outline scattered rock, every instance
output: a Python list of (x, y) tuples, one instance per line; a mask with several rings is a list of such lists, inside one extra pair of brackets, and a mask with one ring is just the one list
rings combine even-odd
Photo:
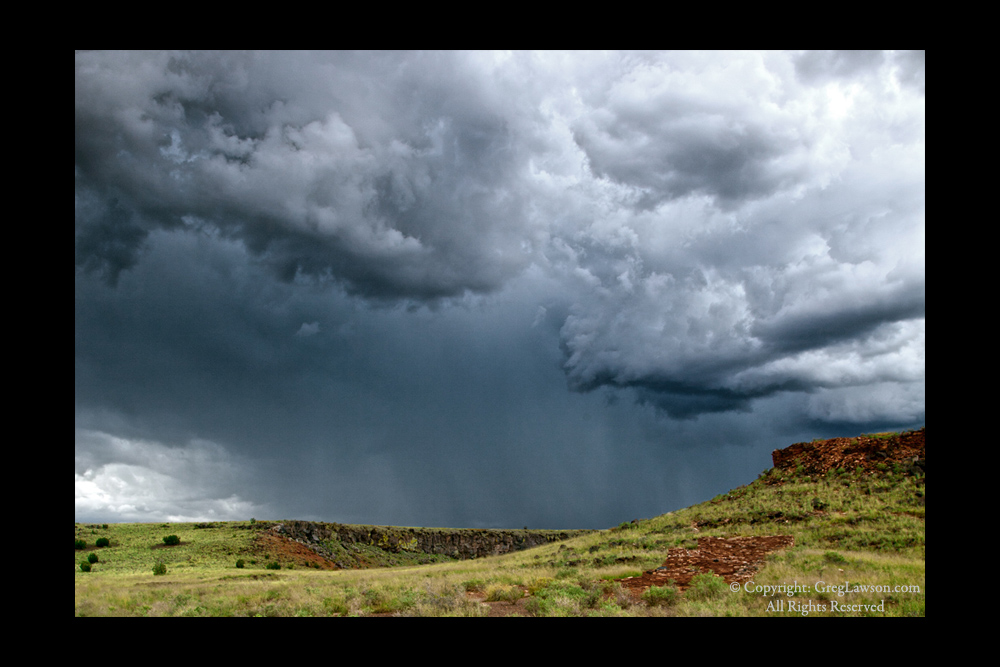
[(759, 565), (769, 553), (792, 546), (794, 537), (788, 535), (720, 538), (716, 537), (699, 537), (697, 549), (681, 547), (671, 548), (663, 564), (638, 576), (619, 580), (622, 587), (633, 590), (643, 590), (651, 586), (666, 586), (671, 579), (679, 590), (687, 589), (696, 575), (711, 572), (723, 577), (727, 583), (748, 581), (757, 570)]

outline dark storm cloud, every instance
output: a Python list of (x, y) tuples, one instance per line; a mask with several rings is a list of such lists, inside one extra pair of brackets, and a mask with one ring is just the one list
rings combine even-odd
[[(588, 284), (562, 329), (569, 384), (582, 392), (602, 386), (634, 388), (641, 401), (655, 404), (674, 417), (749, 408), (753, 400), (780, 392), (863, 385), (872, 381), (922, 382), (924, 292), (923, 261), (923, 99), (894, 88), (895, 54), (808, 54), (795, 58), (795, 75), (770, 54), (763, 57), (705, 59), (682, 68), (668, 56), (656, 64), (645, 63), (608, 86), (598, 108), (584, 110), (575, 135), (596, 171), (617, 183), (621, 204), (602, 219), (567, 236), (575, 265)], [(710, 147), (709, 137), (734, 153), (731, 159)], [(819, 363), (832, 370), (821, 374), (809, 365)], [(906, 358), (901, 370), (892, 364)]]
[[(240, 239), (288, 281), (298, 274), (335, 276), (354, 291), (371, 296), (428, 298), (495, 289), (526, 263), (521, 241), (526, 238), (523, 194), (515, 186), (525, 156), (513, 139), (499, 91), (482, 87), (476, 68), (448, 54), (374, 56), (291, 54), (119, 54), (77, 54), (76, 163), (78, 193), (153, 227), (169, 228), (207, 223)], [(77, 226), (84, 241), (117, 230), (78, 204)], [(112, 261), (92, 242), (78, 245), (79, 263), (87, 268)], [(129, 267), (136, 234), (122, 241), (113, 267)]]
[[(905, 69), (912, 80), (913, 55), (875, 52), (807, 52), (796, 54), (641, 54), (606, 57), (583, 53), (575, 60), (525, 55), (504, 59), (485, 54), (89, 53), (77, 57), (77, 264), (113, 282), (134, 264), (149, 228), (215, 230), (242, 243), (286, 283), (303, 276), (332, 280), (363, 296), (427, 300), (498, 289), (531, 263), (584, 282), (562, 331), (571, 387), (633, 386), (708, 410), (746, 407), (748, 399), (775, 391), (807, 388), (801, 379), (775, 376), (769, 388), (746, 389), (738, 378), (791, 355), (865, 335), (885, 324), (922, 316), (924, 287), (919, 272), (891, 277), (922, 231), (922, 171), (903, 166), (922, 159), (922, 98), (893, 96), (876, 77)], [(912, 245), (894, 254), (876, 246), (891, 238)], [(878, 106), (890, 122), (868, 114), (865, 105)], [(867, 153), (898, 146), (897, 155)]]
[[(744, 483), (745, 466), (766, 467), (769, 450), (827, 427), (919, 425), (924, 399), (924, 69), (922, 52), (664, 53), (511, 53), (83, 52), (76, 55), (76, 383), (78, 491), (89, 516), (111, 506), (122, 516), (187, 516), (258, 511), (304, 517), (449, 525), (545, 523), (552, 527), (622, 519), (620, 507), (662, 508), (713, 484)], [(716, 451), (742, 463), (710, 483), (701, 467)], [(226, 485), (189, 473), (198, 463), (239, 472)]]
[[(101, 210), (84, 212), (80, 217), (87, 222), (78, 225), (76, 244), (76, 265), (89, 272), (95, 272), (102, 276), (110, 286), (116, 285), (121, 272), (134, 266), (138, 259), (138, 253), (149, 232), (134, 222), (132, 214), (118, 203), (117, 199), (112, 198), (105, 206), (99, 206)], [(88, 205), (77, 201), (78, 211)]]

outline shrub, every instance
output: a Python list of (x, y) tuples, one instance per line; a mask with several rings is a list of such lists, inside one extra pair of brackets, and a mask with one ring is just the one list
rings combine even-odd
[(80, 539), (75, 539), (75, 548), (76, 550), (80, 550), (86, 548), (86, 543), (84, 540)]
[(92, 552), (88, 555), (87, 559), (89, 563), (94, 563), (98, 562), (99, 559), (97, 554)]
[(514, 586), (499, 584), (490, 584), (485, 591), (485, 600), (490, 601), (505, 601), (512, 604), (523, 597), (524, 593), (521, 589)]
[(105, 537), (101, 537), (96, 540), (96, 547), (108, 547), (110, 544), (109, 539)]
[(235, 566), (237, 568), (242, 569), (245, 567), (245, 563), (244, 559), (237, 559)]
[(525, 610), (535, 616), (549, 616), (552, 612), (553, 603), (547, 599), (535, 597), (530, 597), (525, 604)]
[[(624, 610), (629, 608), (632, 604), (632, 599), (630, 594), (627, 589), (623, 588), (618, 581), (611, 580), (602, 582), (601, 586), (603, 595), (609, 596), (608, 603)], [(638, 575), (643, 574), (639, 571)]]
[(687, 595), (690, 599), (699, 600), (711, 599), (719, 596), (725, 593), (728, 589), (724, 579), (714, 574), (706, 573), (693, 576)]
[(537, 577), (528, 584), (528, 592), (532, 595), (549, 586), (553, 583), (554, 579), (550, 577)]
[(277, 562), (272, 561), (266, 564), (266, 569), (275, 570), (279, 570), (281, 569), (281, 565)]
[(480, 579), (473, 579), (462, 582), (462, 585), (467, 592), (478, 592), (483, 590), (485, 586), (485, 582)]
[(678, 595), (678, 590), (671, 585), (665, 586), (650, 586), (642, 595), (642, 599), (651, 606), (668, 606), (672, 605), (677, 601)]
[(82, 572), (90, 572), (91, 570), (91, 565), (89, 562), (85, 561), (81, 561), (80, 564), (80, 568)]
[(163, 575), (167, 573), (167, 568), (165, 564), (161, 562), (157, 562), (152, 569), (154, 575)]
[(167, 545), (178, 545), (180, 542), (180, 538), (176, 535), (170, 535), (163, 537), (163, 542)]

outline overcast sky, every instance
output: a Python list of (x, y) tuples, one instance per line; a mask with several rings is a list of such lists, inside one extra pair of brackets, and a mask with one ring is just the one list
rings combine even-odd
[(751, 481), (771, 464), (770, 451), (804, 440), (920, 426), (925, 420), (925, 131), (924, 52), (467, 53), (76, 52), (75, 89), (75, 520), (88, 522), (295, 519), (412, 526), (602, 528), (684, 507)]

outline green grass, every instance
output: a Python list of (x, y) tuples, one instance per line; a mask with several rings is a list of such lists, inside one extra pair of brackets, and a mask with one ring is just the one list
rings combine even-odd
[[(250, 553), (251, 540), (256, 532), (249, 522), (215, 522), (212, 528), (198, 528), (199, 523), (109, 524), (104, 529), (101, 525), (75, 524), (76, 540), (86, 540), (87, 545), (84, 549), (74, 551), (77, 557), (92, 551), (99, 553), (100, 562), (94, 565), (92, 574), (111, 575), (148, 573), (156, 562), (164, 562), (172, 572), (199, 569), (235, 568), (235, 559)], [(162, 538), (169, 534), (177, 534), (181, 543), (174, 546), (165, 545)], [(108, 539), (109, 546), (99, 548), (93, 545), (102, 537)], [(264, 562), (257, 566), (262, 569)]]
[[(840, 471), (813, 477), (768, 470), (754, 482), (683, 510), (502, 556), (369, 569), (322, 571), (305, 568), (265, 570), (270, 558), (250, 551), (251, 537), (269, 522), (221, 522), (204, 529), (195, 524), (114, 524), (104, 527), (76, 524), (76, 537), (92, 545), (99, 536), (110, 540), (90, 572), (80, 572), (79, 562), (96, 546), (75, 551), (77, 616), (483, 616), (488, 609), (473, 595), (507, 605), (517, 602), (520, 614), (543, 616), (925, 616), (925, 489), (923, 477), (905, 474), (889, 466), (876, 472)], [(700, 579), (684, 592), (651, 589), (644, 595), (630, 595), (617, 581), (660, 565), (671, 547), (695, 548), (699, 537), (792, 534), (795, 546), (770, 555), (751, 583), (734, 591), (717, 577)], [(168, 566), (167, 575), (153, 576), (151, 566), (159, 560)], [(168, 547), (161, 543), (165, 534), (178, 534), (181, 544)], [(236, 568), (237, 558), (245, 559), (245, 569)]]
[(680, 594), (677, 588), (671, 585), (665, 586), (651, 586), (640, 596), (646, 603), (652, 606), (671, 606), (677, 603), (680, 598)]

